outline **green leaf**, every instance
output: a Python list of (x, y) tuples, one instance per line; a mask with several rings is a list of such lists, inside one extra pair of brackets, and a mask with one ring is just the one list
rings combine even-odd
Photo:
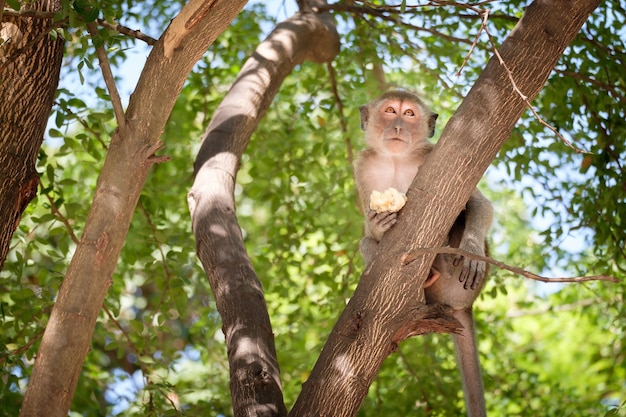
[[(56, 129), (52, 128), (48, 130), (48, 134), (50, 137), (57, 138), (61, 138), (64, 136), (63, 133)], [(62, 120), (61, 123), (62, 125)]]
[(21, 7), (21, 4), (19, 0), (6, 0), (6, 4), (14, 10), (17, 11), (19, 11)]

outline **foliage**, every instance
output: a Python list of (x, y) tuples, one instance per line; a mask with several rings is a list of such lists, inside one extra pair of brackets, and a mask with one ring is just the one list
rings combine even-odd
[[(418, 28), (398, 24), (398, 12), (386, 18), (337, 11), (343, 49), (331, 68), (305, 62), (287, 79), (244, 156), (238, 179), (238, 214), (248, 250), (266, 292), (288, 408), (293, 403), (341, 309), (355, 286), (363, 266), (357, 250), (361, 229), (349, 159), (362, 147), (356, 108), (378, 92), (377, 70), (382, 64), (388, 83), (421, 91), (439, 114), (442, 128), (484, 66), (491, 52), (484, 33), (467, 63), (463, 64), (481, 22), (472, 10), (459, 7), (415, 7), (403, 1), (403, 21)], [(185, 196), (192, 181), (192, 165), (203, 129), (245, 59), (276, 20), (262, 5), (252, 3), (217, 41), (191, 74), (162, 136), (172, 161), (155, 166), (144, 190), (100, 318), (72, 407), (72, 415), (231, 415), (225, 346), (212, 295), (195, 254)], [(491, 254), (502, 261), (548, 275), (608, 273), (624, 278), (624, 162), (625, 113), (623, 2), (604, 2), (557, 65), (555, 72), (534, 105), (542, 118), (589, 155), (575, 153), (527, 112), (487, 174), (484, 188), (497, 207)], [(50, 139), (39, 157), (40, 193), (24, 215), (0, 279), (0, 415), (17, 415), (41, 334), (76, 244), (70, 231), (80, 238), (108, 140), (116, 127), (107, 94), (94, 66), (94, 48), (81, 22), (97, 16), (134, 25), (157, 37), (181, 4), (158, 1), (146, 7), (125, 2), (84, 2), (66, 3), (67, 81), (59, 90), (49, 132)], [(538, 285), (495, 269), (476, 312), (489, 415), (554, 416), (619, 415), (626, 399), (624, 284)], [(464, 405), (449, 336), (435, 334), (406, 341), (384, 364), (359, 415), (456, 416)], [(492, 3), (488, 30), (499, 45), (522, 13), (520, 2)], [(108, 30), (99, 31), (113, 65), (120, 68), (138, 42)], [(340, 102), (332, 92), (335, 78)]]

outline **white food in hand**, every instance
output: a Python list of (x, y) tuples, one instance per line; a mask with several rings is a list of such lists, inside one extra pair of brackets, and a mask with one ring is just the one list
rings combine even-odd
[(405, 204), (407, 200), (406, 195), (393, 188), (389, 188), (382, 192), (374, 190), (370, 196), (370, 209), (374, 210), (378, 213), (385, 212), (398, 212)]

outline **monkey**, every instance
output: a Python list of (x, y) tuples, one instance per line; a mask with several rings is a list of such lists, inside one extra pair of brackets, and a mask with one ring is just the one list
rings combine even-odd
[[(398, 213), (384, 212), (379, 213), (369, 208), (370, 195), (373, 190), (382, 191), (392, 187), (405, 194), (418, 171), (434, 147), (427, 139), (434, 136), (435, 125), (438, 115), (432, 112), (416, 94), (405, 90), (392, 90), (360, 108), (361, 127), (364, 131), (367, 148), (359, 153), (354, 166), (354, 175), (362, 213), (365, 219), (364, 235), (360, 242), (360, 250), (367, 267), (373, 259), (378, 243), (384, 234), (396, 223)], [(452, 314), (463, 326), (462, 332), (453, 335), (462, 381), (468, 417), (482, 417), (486, 415), (483, 386), (472, 313), (472, 305), (484, 286), (487, 267), (485, 263), (459, 256), (439, 254), (435, 258), (429, 276), (424, 284), (426, 304), (447, 304), (452, 310)], [(487, 253), (486, 241), (487, 233), (492, 221), (493, 211), (491, 202), (476, 188), (449, 232), (447, 244), (481, 256)]]

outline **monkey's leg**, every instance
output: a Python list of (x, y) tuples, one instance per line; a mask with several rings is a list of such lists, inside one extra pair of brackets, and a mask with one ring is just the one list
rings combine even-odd
[(458, 362), (461, 374), (468, 417), (486, 417), (486, 413), (483, 384), (480, 365), (478, 355), (476, 339), (471, 307), (463, 310), (453, 310), (452, 315), (463, 325), (463, 329), (460, 334), (453, 334), (453, 338), (456, 349)]

